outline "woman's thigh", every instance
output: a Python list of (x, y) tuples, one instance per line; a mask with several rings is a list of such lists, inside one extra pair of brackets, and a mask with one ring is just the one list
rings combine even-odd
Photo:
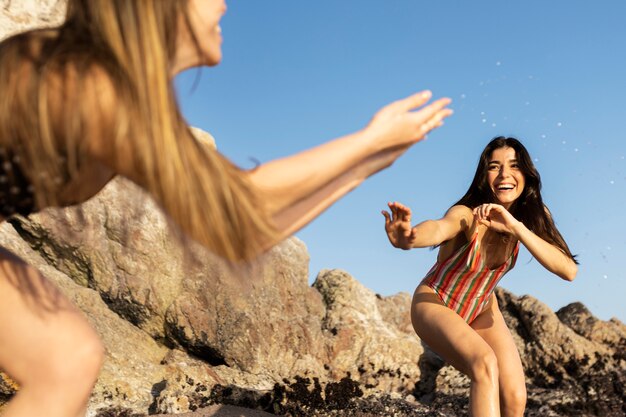
[[(65, 362), (83, 348), (77, 341), (90, 342), (97, 340), (97, 336), (81, 313), (63, 296), (59, 290), (36, 270), (28, 265), (5, 249), (0, 247), (0, 367), (19, 383), (45, 380), (50, 370), (50, 366)], [(84, 343), (84, 348), (92, 348), (93, 343)]]
[(501, 391), (510, 389), (525, 390), (525, 379), (524, 372), (519, 353), (509, 330), (499, 309), (495, 293), (485, 309), (470, 325), (476, 332), (491, 348), (494, 352), (498, 360), (499, 378), (500, 387)]
[(416, 290), (413, 297), (411, 315), (414, 329), (420, 338), (446, 361), (462, 372), (471, 376), (472, 364), (493, 354), (491, 348), (475, 330), (467, 324), (463, 318), (443, 304), (440, 298), (427, 285), (419, 285)]

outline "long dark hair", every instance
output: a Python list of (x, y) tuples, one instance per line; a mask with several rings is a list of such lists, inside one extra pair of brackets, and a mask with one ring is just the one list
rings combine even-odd
[(465, 194), (455, 205), (463, 205), (472, 209), (482, 204), (498, 202), (487, 180), (488, 165), (492, 154), (494, 150), (506, 147), (514, 149), (518, 165), (525, 179), (525, 186), (519, 198), (515, 200), (509, 209), (510, 213), (534, 233), (548, 242), (556, 246), (577, 263), (576, 258), (572, 253), (556, 226), (547, 208), (542, 201), (541, 192), (541, 181), (539, 173), (535, 167), (528, 152), (519, 140), (511, 137), (499, 136), (490, 141), (482, 152), (472, 183)]

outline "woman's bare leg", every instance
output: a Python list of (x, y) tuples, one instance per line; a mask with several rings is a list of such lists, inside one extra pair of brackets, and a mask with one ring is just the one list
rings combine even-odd
[(524, 372), (520, 357), (510, 332), (499, 309), (495, 294), (489, 304), (471, 325), (476, 331), (492, 348), (498, 360), (499, 376), (500, 404), (502, 417), (523, 417), (527, 398)]
[(474, 417), (500, 417), (498, 378), (498, 365), (496, 355), (490, 346), (457, 314), (444, 305), (436, 294), (428, 287), (424, 285), (419, 285), (414, 294), (411, 312), (413, 326), (419, 337), (450, 364), (470, 377), (471, 381), (470, 396), (470, 415)]
[(103, 359), (103, 348), (97, 335), (79, 311), (48, 281), (37, 271), (4, 249), (0, 247), (0, 367), (20, 385), (19, 391), (3, 411), (3, 417), (31, 416), (64, 417), (77, 417), (83, 415), (91, 391)]

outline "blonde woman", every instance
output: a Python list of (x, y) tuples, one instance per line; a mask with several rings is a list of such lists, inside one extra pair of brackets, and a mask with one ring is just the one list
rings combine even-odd
[[(194, 140), (180, 114), (170, 80), (180, 71), (198, 65), (216, 66), (222, 59), (220, 20), (227, 9), (223, 0), (69, 0), (66, 23), (57, 29), (30, 31), (0, 43), (0, 220), (18, 213), (26, 215), (51, 206), (77, 204), (96, 194), (114, 175), (123, 175), (146, 189), (185, 232), (228, 261), (248, 260), (308, 223), (328, 206), (376, 172), (390, 165), (394, 160), (451, 114), (448, 98), (426, 105), (431, 93), (425, 91), (389, 105), (378, 112), (364, 129), (294, 156), (264, 164), (251, 171), (241, 171), (215, 151)], [(69, 417), (82, 415), (103, 358), (101, 341), (74, 307), (42, 276), (6, 250), (0, 248), (0, 367), (19, 383), (22, 388), (3, 411), (3, 417), (28, 416)]]
[(386, 233), (392, 245), (402, 249), (439, 246), (437, 261), (414, 292), (411, 314), (414, 329), (421, 339), (444, 359), (471, 379), (470, 398), (470, 415), (474, 417), (523, 417), (526, 401), (525, 377), (519, 354), (498, 306), (494, 291), (498, 282), (515, 264), (520, 242), (549, 271), (567, 281), (573, 280), (577, 272), (577, 263), (542, 200), (540, 177), (525, 147), (515, 138), (496, 137), (487, 145), (481, 154), (474, 178), (466, 194), (438, 220), (427, 220), (411, 228), (411, 210), (398, 202), (388, 204), (392, 215), (384, 210)]

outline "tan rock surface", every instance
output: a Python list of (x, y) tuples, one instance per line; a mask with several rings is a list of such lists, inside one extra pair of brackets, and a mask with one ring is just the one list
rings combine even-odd
[(0, 40), (17, 33), (33, 28), (57, 26), (64, 20), (66, 5), (66, 0), (2, 0), (0, 3)]

